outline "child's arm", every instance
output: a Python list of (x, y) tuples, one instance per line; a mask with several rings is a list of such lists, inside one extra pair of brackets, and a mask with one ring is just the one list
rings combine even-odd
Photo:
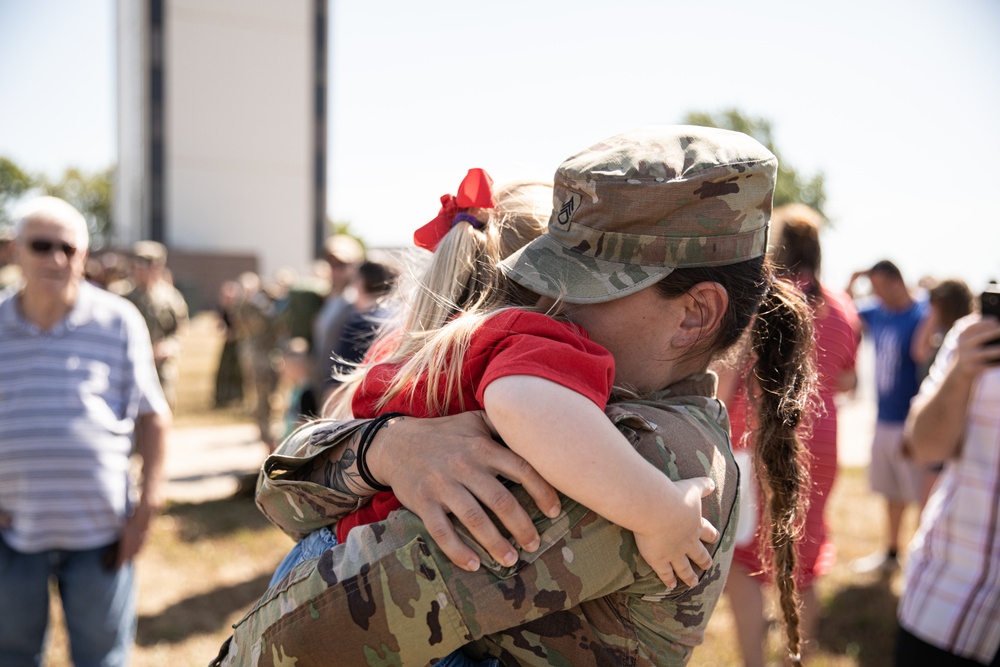
[(598, 407), (589, 399), (557, 383), (533, 376), (515, 375), (502, 377), (490, 383), (484, 394), (485, 409), (495, 429), (507, 445), (526, 460), (553, 486), (613, 522), (635, 533), (639, 551), (669, 588), (676, 584), (674, 573), (691, 586), (699, 581), (690, 563), (707, 570), (713, 561), (702, 541), (715, 542), (719, 533), (701, 516), (701, 498), (713, 491), (714, 485), (707, 477), (675, 483), (641, 457)]

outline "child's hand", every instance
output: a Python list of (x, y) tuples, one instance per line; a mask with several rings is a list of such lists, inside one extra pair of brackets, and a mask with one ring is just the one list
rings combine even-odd
[(665, 513), (657, 528), (651, 531), (635, 532), (636, 544), (640, 553), (670, 590), (676, 588), (678, 578), (689, 586), (695, 586), (700, 578), (694, 569), (695, 565), (703, 571), (711, 567), (712, 559), (704, 543), (715, 543), (719, 538), (719, 533), (702, 515), (702, 499), (714, 491), (716, 484), (708, 477), (699, 477), (680, 481), (675, 483), (683, 498), (683, 504), (671, 512)]

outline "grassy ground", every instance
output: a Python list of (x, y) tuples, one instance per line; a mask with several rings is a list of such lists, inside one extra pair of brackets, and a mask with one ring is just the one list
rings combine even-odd
[(225, 424), (241, 421), (252, 421), (249, 395), (244, 406), (227, 408), (219, 410), (213, 409), (216, 371), (223, 341), (217, 318), (211, 313), (201, 313), (193, 318), (184, 338), (183, 354), (179, 365), (180, 375), (174, 419), (175, 426), (181, 428), (188, 426), (209, 426), (215, 424)]
[[(196, 504), (171, 504), (155, 525), (149, 543), (137, 561), (140, 585), (138, 638), (132, 664), (138, 667), (204, 665), (214, 656), (229, 630), (264, 590), (271, 573), (292, 542), (263, 519), (250, 500), (237, 498)], [(839, 475), (828, 510), (839, 560), (833, 571), (817, 585), (822, 607), (820, 637), (806, 664), (818, 667), (879, 667), (890, 664), (899, 581), (852, 575), (846, 564), (877, 549), (885, 526), (881, 503), (868, 492), (864, 470), (844, 468)], [(216, 359), (221, 344), (209, 315), (197, 317), (186, 340), (177, 418), (179, 425), (200, 425), (247, 419), (241, 410), (214, 412), (210, 409)], [(711, 619), (705, 644), (696, 651), (690, 664), (695, 667), (739, 665), (739, 658), (730, 610), (724, 598)], [(54, 633), (47, 663), (50, 667), (69, 665), (60, 610), (54, 610)], [(782, 632), (779, 623), (773, 623), (768, 650), (774, 665), (781, 665)], [(912, 530), (912, 516), (906, 530)]]

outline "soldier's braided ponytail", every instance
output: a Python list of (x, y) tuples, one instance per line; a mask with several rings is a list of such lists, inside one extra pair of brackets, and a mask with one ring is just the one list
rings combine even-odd
[(773, 577), (779, 592), (779, 600), (785, 622), (789, 655), (793, 664), (798, 664), (801, 648), (799, 605), (795, 582), (796, 566), (795, 542), (800, 533), (805, 515), (804, 499), (808, 476), (801, 445), (796, 431), (806, 411), (813, 388), (815, 376), (811, 352), (813, 332), (810, 311), (803, 295), (785, 280), (774, 280), (754, 322), (751, 335), (754, 358), (752, 373), (759, 391), (755, 392), (757, 428), (753, 434), (755, 474), (764, 492), (769, 527), (766, 535), (761, 536), (772, 554)]
[(774, 278), (770, 261), (760, 258), (726, 266), (677, 269), (658, 284), (658, 291), (666, 298), (678, 297), (700, 282), (717, 282), (727, 290), (729, 304), (716, 337), (707, 343), (708, 351), (720, 353), (735, 344), (752, 323), (751, 340), (754, 363), (752, 372), (759, 389), (755, 404), (759, 427), (751, 433), (754, 456), (754, 474), (767, 500), (767, 522), (771, 527), (766, 539), (773, 559), (772, 570), (779, 592), (787, 636), (788, 651), (793, 663), (798, 664), (801, 645), (799, 603), (795, 582), (796, 561), (794, 548), (805, 514), (803, 503), (807, 472), (796, 430), (814, 394), (815, 374), (812, 352), (813, 332), (811, 311), (804, 296), (789, 283)]

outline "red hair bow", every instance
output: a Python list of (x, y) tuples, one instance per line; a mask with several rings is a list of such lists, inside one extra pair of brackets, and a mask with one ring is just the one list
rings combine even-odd
[(457, 195), (446, 194), (440, 198), (441, 206), (439, 213), (434, 219), (414, 232), (414, 242), (418, 247), (434, 251), (441, 240), (457, 222), (467, 221), (478, 229), (482, 229), (482, 224), (466, 213), (470, 208), (493, 208), (495, 204), (492, 191), (493, 181), (483, 169), (474, 168), (469, 170), (459, 187)]

